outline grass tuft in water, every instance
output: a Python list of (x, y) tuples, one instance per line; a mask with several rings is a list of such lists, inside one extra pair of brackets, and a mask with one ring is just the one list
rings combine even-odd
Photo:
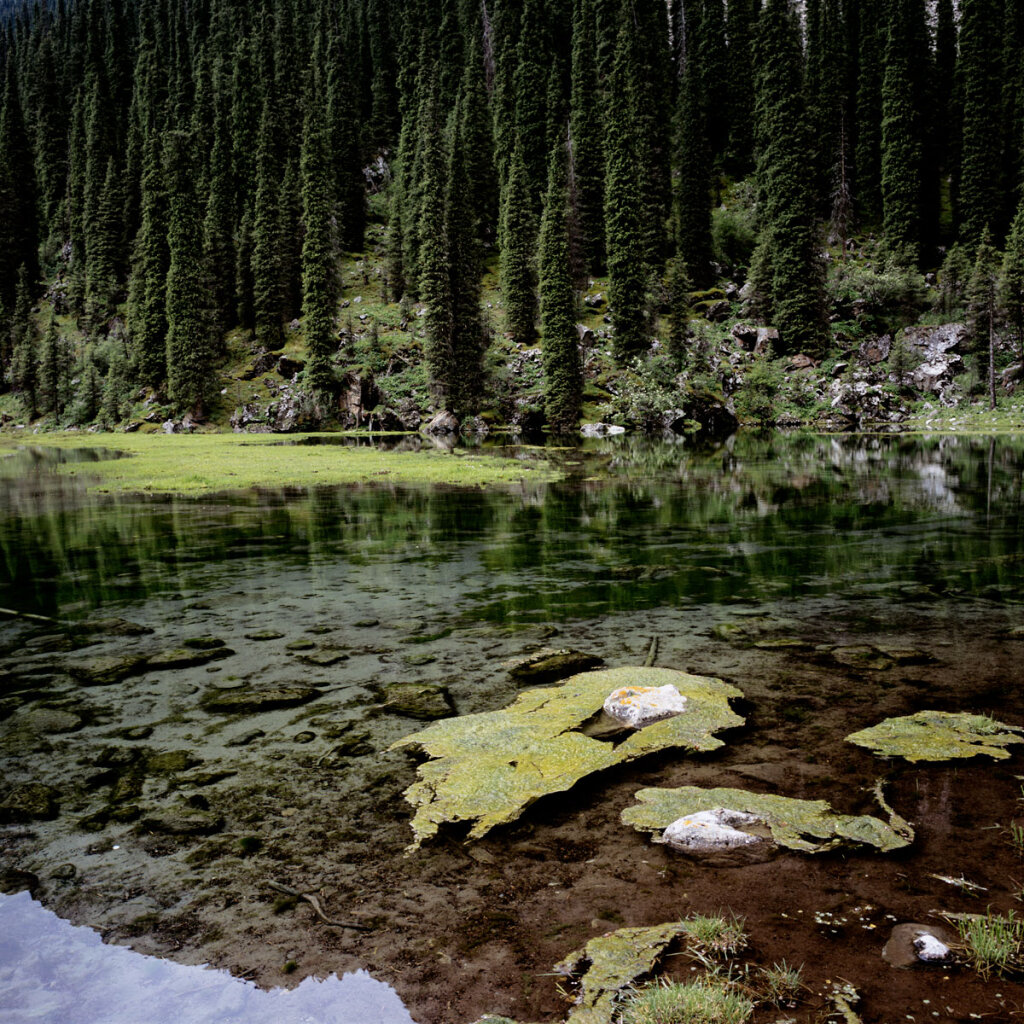
[(1009, 829), (1009, 839), (1011, 844), (1019, 856), (1024, 855), (1024, 826), (1015, 822), (1011, 822)]
[(802, 987), (802, 967), (790, 967), (784, 959), (770, 967), (760, 969), (763, 1000), (776, 1007), (789, 1006), (795, 1003)]
[(623, 1024), (744, 1024), (753, 1014), (755, 1004), (751, 999), (734, 989), (725, 981), (708, 979), (687, 983), (664, 983), (651, 985), (638, 990), (624, 1005), (621, 1017)]
[(1022, 966), (1021, 953), (1024, 940), (1024, 920), (1015, 916), (1014, 911), (1010, 910), (1005, 917), (994, 914), (990, 911), (984, 915), (957, 922), (957, 928), (969, 962), (983, 976), (1006, 973)]
[(684, 923), (687, 934), (695, 946), (701, 951), (724, 957), (732, 955), (745, 947), (747, 939), (744, 930), (745, 920), (730, 912), (728, 916), (721, 915), (715, 916), (693, 915), (687, 918)]

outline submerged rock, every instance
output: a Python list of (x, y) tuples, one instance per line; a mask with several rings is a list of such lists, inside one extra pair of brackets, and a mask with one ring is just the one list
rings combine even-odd
[(38, 820), (51, 820), (57, 817), (59, 810), (58, 792), (52, 787), (42, 783), (34, 782), (20, 784), (13, 787), (0, 802), (0, 823), (25, 823)]
[(883, 671), (893, 667), (894, 660), (874, 647), (867, 645), (853, 645), (833, 648), (830, 656), (839, 664), (847, 667), (864, 670)]
[(147, 668), (154, 671), (159, 670), (177, 669), (201, 666), (217, 660), (222, 660), (232, 656), (236, 653), (231, 649), (223, 646), (216, 646), (212, 648), (197, 649), (185, 647), (164, 651), (150, 657), (147, 662)]
[(603, 659), (598, 656), (571, 649), (541, 651), (511, 668), (509, 674), (516, 684), (522, 686), (541, 685), (551, 683), (588, 670), (596, 668), (604, 664)]
[(212, 636), (200, 636), (186, 639), (182, 641), (183, 647), (201, 651), (207, 651), (225, 647), (225, 640)]
[(895, 926), (882, 952), (883, 959), (895, 967), (901, 968), (921, 964), (946, 965), (953, 960), (952, 946), (956, 943), (956, 938), (950, 930), (941, 926), (915, 923), (903, 923)]
[(71, 662), (67, 667), (68, 673), (83, 686), (97, 686), (114, 685), (133, 675), (143, 673), (148, 668), (148, 658), (143, 654), (122, 654), (96, 657), (88, 660)]
[(186, 805), (161, 810), (142, 819), (140, 826), (144, 831), (176, 836), (186, 836), (207, 835), (220, 831), (224, 826), (224, 819), (211, 812), (193, 808)]
[(204, 710), (230, 714), (255, 713), (297, 706), (307, 703), (320, 695), (319, 691), (312, 687), (286, 684), (278, 686), (256, 689), (223, 690), (217, 689), (209, 692), (202, 698), (201, 705)]
[(276, 630), (269, 629), (251, 632), (244, 634), (245, 639), (258, 642), (268, 641), (283, 638), (285, 634)]
[(384, 709), (404, 716), (422, 720), (434, 720), (451, 716), (454, 711), (448, 688), (443, 685), (411, 683), (394, 683), (383, 687)]
[(83, 727), (84, 721), (80, 716), (65, 710), (41, 707), (32, 709), (19, 716), (18, 724), (40, 734), (57, 734), (73, 732)]

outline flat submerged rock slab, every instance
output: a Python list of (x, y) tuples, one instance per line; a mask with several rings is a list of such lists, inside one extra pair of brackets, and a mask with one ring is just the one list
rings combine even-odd
[(260, 689), (247, 688), (234, 690), (211, 689), (202, 699), (201, 704), (203, 710), (230, 714), (245, 713), (254, 713), (298, 706), (314, 699), (320, 695), (320, 691), (312, 687), (296, 685), (292, 686), (285, 685)]
[(865, 815), (851, 816), (837, 814), (825, 800), (811, 801), (728, 788), (681, 787), (676, 789), (649, 788), (638, 791), (636, 797), (638, 804), (624, 809), (621, 820), (640, 831), (661, 832), (681, 819), (704, 812), (724, 809), (754, 816), (767, 826), (775, 843), (801, 852), (816, 853), (847, 843), (871, 845), (884, 852), (906, 847), (913, 839), (903, 821), (899, 830), (875, 817)]
[[(412, 823), (415, 849), (447, 822), (471, 821), (470, 839), (480, 838), (494, 827), (515, 820), (532, 803), (542, 796), (567, 790), (585, 776), (657, 751), (680, 748), (706, 752), (724, 745), (713, 733), (741, 725), (745, 720), (731, 710), (729, 700), (743, 693), (720, 680), (667, 669), (626, 667), (575, 675), (560, 686), (528, 690), (506, 709), (440, 721), (398, 741), (393, 747), (419, 746), (431, 759), (418, 767), (419, 779), (404, 794), (416, 810)], [(638, 730), (616, 745), (584, 734), (581, 726), (600, 712), (610, 692), (625, 687), (658, 687), (672, 684), (687, 701), (687, 711)]]
[(926, 710), (911, 715), (886, 719), (876, 725), (846, 736), (846, 741), (865, 748), (880, 756), (902, 757), (909, 761), (938, 761), (986, 755), (998, 759), (1007, 759), (1011, 754), (1005, 747), (1017, 743), (1024, 743), (1024, 729), (1004, 724), (984, 715)]

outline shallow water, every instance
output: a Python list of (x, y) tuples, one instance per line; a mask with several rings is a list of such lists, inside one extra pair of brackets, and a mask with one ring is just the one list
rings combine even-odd
[[(365, 968), (394, 985), (419, 1024), (466, 1024), (488, 1010), (528, 1020), (559, 1020), (567, 1009), (549, 968), (602, 930), (729, 908), (748, 920), (750, 965), (804, 962), (809, 992), (794, 1018), (819, 1019), (826, 978), (845, 977), (863, 991), (863, 1020), (965, 1020), (1024, 1004), (1015, 982), (983, 983), (966, 969), (940, 974), (890, 969), (879, 956), (892, 925), (936, 912), (1015, 908), (1024, 866), (1007, 837), (1020, 797), (1020, 754), (1007, 761), (917, 766), (880, 760), (841, 739), (883, 717), (927, 708), (979, 710), (1020, 726), (1024, 558), (1024, 439), (774, 436), (704, 450), (618, 438), (551, 453), (569, 472), (564, 482), (503, 492), (350, 487), (185, 499), (90, 498), (40, 453), (0, 460), (0, 607), (57, 618), (58, 626), (16, 618), (0, 621), (0, 734), (6, 788), (43, 782), (59, 805), (55, 819), (14, 821), (0, 830), (6, 888), (29, 881), (45, 906), (138, 951), (227, 968), (270, 986), (292, 979)], [(743, 690), (747, 726), (728, 735), (725, 750), (692, 759), (668, 754), (614, 770), (537, 804), (516, 824), (465, 847), (455, 829), (408, 858), (410, 810), (400, 794), (414, 779), (415, 762), (387, 747), (423, 724), (384, 705), (389, 683), (444, 684), (459, 715), (499, 708), (517, 696), (509, 664), (545, 648), (572, 647), (601, 656), (609, 666), (643, 663), (652, 637), (659, 638), (658, 665), (721, 677)], [(842, 813), (878, 813), (869, 789), (884, 774), (889, 802), (918, 829), (912, 850), (884, 857), (857, 852), (798, 856), (727, 870), (704, 868), (621, 826), (617, 817), (641, 785), (722, 785), (830, 801)], [(74, 673), (106, 656), (152, 655), (209, 635), (225, 642), (216, 661), (137, 672), (109, 685), (81, 685)], [(248, 714), (224, 712), (222, 697), (268, 687), (311, 687), (306, 703)], [(319, 894), (328, 916), (371, 925), (369, 934), (333, 928), (273, 891), (269, 880)], [(123, 637), (81, 626), (117, 617), (152, 631)], [(978, 899), (930, 876), (962, 874), (988, 890)], [(919, 652), (906, 659), (854, 652), (866, 645)]]

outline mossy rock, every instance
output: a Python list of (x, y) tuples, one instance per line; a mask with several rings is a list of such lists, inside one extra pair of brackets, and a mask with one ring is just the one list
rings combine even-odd
[(202, 763), (202, 759), (186, 750), (173, 750), (153, 754), (148, 758), (146, 767), (149, 774), (156, 775), (162, 775), (173, 774), (185, 771)]
[(211, 812), (184, 806), (165, 809), (151, 814), (141, 820), (140, 826), (142, 831), (174, 836), (192, 836), (207, 835), (223, 830), (225, 820)]
[(865, 748), (880, 756), (901, 757), (909, 761), (939, 761), (987, 755), (997, 759), (1007, 759), (1011, 754), (1005, 747), (1015, 743), (1024, 743), (1024, 729), (1004, 724), (984, 715), (926, 710), (912, 715), (886, 719), (879, 724), (848, 735), (846, 741)]
[(510, 676), (518, 686), (545, 685), (598, 667), (604, 664), (602, 657), (571, 649), (562, 649), (554, 651), (546, 651), (533, 656), (510, 669)]
[(683, 920), (649, 927), (622, 928), (589, 941), (583, 949), (574, 952), (554, 967), (555, 972), (579, 978), (580, 992), (576, 1003), (565, 1024), (609, 1024), (615, 1016), (618, 1003), (624, 991), (642, 977), (649, 975), (670, 945), (686, 933), (687, 925)]
[(314, 650), (299, 656), (299, 660), (305, 663), (319, 667), (329, 667), (341, 662), (349, 659), (349, 655), (344, 651), (325, 649), (320, 650)]
[(73, 628), (76, 633), (88, 635), (99, 634), (114, 636), (127, 636), (134, 637), (153, 633), (153, 629), (121, 618), (106, 618), (108, 619), (91, 620), (75, 623)]
[(57, 817), (60, 805), (57, 791), (52, 787), (42, 783), (21, 783), (13, 787), (0, 802), (0, 823), (26, 823), (39, 820), (51, 820)]
[(312, 651), (317, 647), (314, 641), (306, 639), (298, 639), (285, 644), (286, 650), (293, 651)]
[(296, 684), (253, 689), (212, 690), (201, 699), (201, 707), (207, 711), (231, 714), (256, 713), (302, 705), (318, 697), (320, 693), (315, 688)]
[(252, 641), (261, 642), (269, 641), (283, 638), (285, 634), (276, 630), (269, 629), (251, 632), (244, 634), (245, 639)]
[(212, 650), (225, 647), (225, 641), (220, 638), (212, 636), (201, 636), (186, 639), (182, 642), (183, 646), (187, 648), (201, 651)]
[(383, 709), (403, 716), (424, 720), (434, 720), (448, 717), (454, 713), (448, 688), (442, 685), (422, 683), (396, 683), (387, 685), (383, 689)]
[[(419, 746), (431, 759), (418, 767), (419, 780), (405, 791), (406, 799), (417, 809), (412, 822), (414, 848), (435, 835), (443, 822), (471, 821), (470, 839), (479, 838), (495, 827), (514, 820), (539, 797), (567, 790), (588, 775), (659, 751), (680, 748), (706, 752), (724, 745), (714, 733), (743, 724), (743, 719), (730, 709), (729, 699), (743, 696), (739, 690), (719, 680), (666, 669), (626, 667), (575, 675), (558, 687), (529, 689), (506, 709), (441, 721), (398, 741), (393, 747)], [(583, 725), (601, 713), (606, 696), (620, 687), (658, 687), (673, 685), (687, 700), (687, 711), (635, 731), (619, 744), (585, 735)]]
[(223, 646), (217, 646), (213, 648), (199, 649), (185, 647), (164, 651), (152, 656), (148, 660), (147, 668), (153, 670), (166, 670), (196, 667), (227, 658), (235, 654), (234, 650)]
[(32, 709), (19, 717), (19, 725), (38, 734), (59, 734), (77, 731), (83, 727), (84, 721), (80, 716), (71, 712), (59, 709), (41, 707)]
[(832, 659), (842, 666), (861, 670), (882, 671), (890, 669), (894, 664), (896, 660), (872, 646), (866, 645), (852, 645), (833, 648), (831, 652)]
[(660, 832), (679, 819), (705, 811), (724, 808), (756, 816), (767, 825), (774, 842), (781, 846), (808, 853), (817, 853), (848, 843), (869, 845), (886, 852), (906, 847), (913, 839), (913, 833), (904, 820), (893, 814), (890, 825), (869, 815), (848, 816), (836, 813), (825, 800), (810, 801), (728, 788), (681, 787), (676, 789), (648, 788), (636, 792), (637, 804), (622, 811), (622, 821), (640, 831)]
[(133, 675), (142, 673), (149, 667), (147, 657), (139, 654), (101, 656), (86, 660), (69, 663), (66, 671), (83, 686), (97, 686), (114, 685)]

